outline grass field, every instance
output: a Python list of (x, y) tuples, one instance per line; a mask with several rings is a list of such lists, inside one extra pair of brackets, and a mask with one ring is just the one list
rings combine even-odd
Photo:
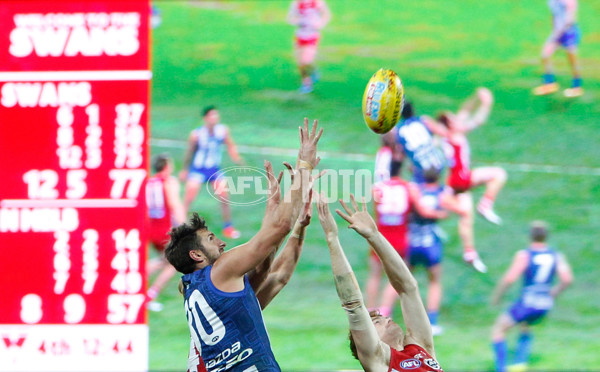
[[(323, 34), (318, 61), (322, 78), (312, 95), (298, 94), (298, 79), (291, 52), (293, 28), (285, 23), (288, 1), (156, 1), (164, 22), (153, 34), (152, 138), (174, 140), (174, 145), (152, 147), (152, 153), (170, 151), (181, 166), (184, 142), (191, 129), (200, 124), (200, 107), (212, 103), (217, 104), (237, 143), (250, 149), (258, 147), (296, 148), (298, 127), (303, 117), (318, 118), (326, 131), (318, 149), (329, 152), (374, 155), (379, 139), (365, 128), (359, 108), (366, 80), (380, 67), (393, 68), (402, 78), (409, 98), (420, 113), (434, 114), (441, 109), (454, 108), (480, 84), (491, 88), (497, 99), (489, 122), (470, 136), (474, 165), (500, 164), (506, 167), (510, 178), (495, 207), (506, 223), (500, 228), (479, 219), (475, 222), (477, 247), (491, 271), (483, 276), (462, 265), (455, 217), (442, 223), (450, 238), (445, 249), (444, 284), (445, 291), (440, 319), (446, 333), (434, 340), (438, 359), (446, 371), (491, 370), (494, 362), (490, 346), (490, 328), (496, 316), (516, 296), (514, 287), (500, 307), (492, 308), (488, 301), (491, 290), (508, 265), (515, 251), (526, 247), (528, 222), (541, 218), (551, 223), (550, 243), (564, 251), (574, 268), (576, 282), (559, 300), (545, 322), (536, 328), (531, 365), (534, 370), (600, 370), (600, 299), (598, 265), (600, 261), (600, 101), (600, 2), (581, 1), (579, 15), (583, 35), (581, 57), (586, 95), (577, 99), (567, 99), (558, 94), (547, 97), (533, 97), (529, 90), (540, 82), (539, 50), (551, 27), (546, 1), (459, 0), (384, 1), (328, 0), (334, 18)], [(347, 321), (334, 289), (324, 237), (316, 218), (311, 225), (299, 266), (291, 282), (263, 313), (275, 354), (284, 371), (328, 371), (361, 368), (347, 351)], [(189, 333), (175, 279), (158, 299), (165, 304), (164, 312), (150, 314), (150, 369), (167, 371), (184, 370), (189, 346)], [(339, 220), (341, 241), (362, 285), (367, 275), (367, 250), (363, 241)], [(246, 240), (257, 231), (265, 205), (233, 208), (234, 221)], [(219, 205), (204, 192), (192, 206), (213, 226), (220, 227)], [(321, 168), (373, 168), (372, 160), (354, 160), (335, 154), (322, 160)], [(555, 57), (558, 79), (564, 87), (571, 81), (563, 52)], [(261, 167), (264, 156), (248, 151), (242, 154), (248, 164)], [(281, 161), (294, 158), (274, 155), (268, 158), (280, 168)], [(417, 272), (417, 278), (425, 288), (425, 273)]]

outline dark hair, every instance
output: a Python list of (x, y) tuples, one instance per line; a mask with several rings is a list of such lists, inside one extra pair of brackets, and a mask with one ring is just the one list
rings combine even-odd
[(218, 108), (214, 105), (207, 105), (209, 106), (205, 106), (202, 111), (202, 116), (205, 117), (210, 111), (215, 110)]
[(405, 101), (402, 110), (401, 114), (401, 118), (406, 119), (410, 118), (414, 116), (415, 116), (414, 110), (412, 105), (411, 101)]
[(434, 167), (427, 168), (429, 169), (424, 170), (423, 177), (426, 183), (434, 183), (438, 181), (440, 176), (441, 170)]
[[(349, 345), (351, 352), (355, 359), (359, 360), (357, 348), (351, 331), (349, 331), (349, 339), (350, 343)], [(373, 310), (369, 312), (371, 319), (375, 318), (381, 315), (378, 310)]]
[(439, 115), (438, 114), (437, 120), (446, 127), (449, 128), (449, 118), (447, 113), (445, 112)]
[(153, 168), (155, 172), (160, 172), (165, 169), (167, 165), (170, 158), (169, 154), (163, 153), (162, 154), (156, 155), (153, 160), (152, 163)]
[(530, 232), (530, 236), (532, 241), (535, 242), (545, 242), (547, 238), (548, 234), (548, 228), (546, 223), (542, 221), (534, 221), (531, 223)]
[(401, 173), (402, 165), (402, 160), (392, 160), (390, 166), (390, 176), (393, 177), (399, 177)]
[(171, 229), (169, 233), (170, 239), (165, 249), (165, 255), (170, 264), (174, 266), (176, 270), (184, 274), (191, 273), (195, 271), (196, 262), (190, 257), (189, 252), (193, 250), (199, 249), (204, 252), (200, 237), (195, 233), (199, 230), (208, 229), (204, 219), (200, 217), (197, 213), (193, 213), (189, 221)]

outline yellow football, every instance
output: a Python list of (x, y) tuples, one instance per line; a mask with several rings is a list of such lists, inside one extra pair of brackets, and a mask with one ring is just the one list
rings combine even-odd
[(401, 80), (395, 72), (389, 69), (380, 69), (371, 77), (367, 85), (363, 96), (362, 109), (365, 122), (370, 129), (376, 133), (381, 134), (385, 133), (391, 130), (399, 121), (404, 102), (404, 89)]

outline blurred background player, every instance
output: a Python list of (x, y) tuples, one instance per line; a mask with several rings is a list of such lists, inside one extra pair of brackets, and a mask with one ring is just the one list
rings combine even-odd
[(149, 240), (160, 256), (148, 261), (146, 266), (147, 276), (151, 275), (159, 270), (161, 270), (147, 292), (147, 297), (150, 301), (147, 306), (149, 310), (156, 311), (162, 310), (163, 305), (154, 301), (164, 286), (176, 272), (175, 268), (169, 264), (164, 255), (164, 250), (169, 238), (168, 232), (173, 227), (185, 222), (185, 212), (180, 197), (180, 186), (178, 180), (172, 175), (173, 169), (173, 162), (168, 154), (160, 154), (155, 157), (152, 164), (155, 174), (148, 179), (146, 186), (146, 200), (149, 218)]
[[(405, 260), (408, 241), (407, 234), (409, 218), (409, 213), (414, 209), (418, 210), (423, 214), (433, 218), (445, 217), (440, 212), (430, 208), (426, 208), (419, 202), (420, 196), (418, 187), (414, 184), (406, 182), (400, 178), (401, 163), (397, 161), (392, 161), (387, 164), (390, 168), (387, 173), (391, 176), (388, 180), (377, 182), (373, 185), (373, 190), (375, 217), (378, 229), (394, 248), (401, 257)], [(382, 263), (374, 250), (370, 248), (369, 269), (369, 275), (366, 288), (366, 304), (369, 309), (377, 309), (382, 316), (390, 316), (392, 312), (394, 303), (397, 298), (397, 291), (388, 282), (385, 286), (379, 303), (379, 290), (382, 280)], [(383, 137), (389, 136), (387, 132)], [(383, 148), (387, 147), (384, 142)], [(378, 156), (378, 160), (383, 159)]]
[(434, 143), (432, 134), (422, 121), (421, 117), (416, 116), (412, 103), (407, 101), (403, 107), (401, 115), (402, 120), (392, 131), (396, 134), (396, 139), (402, 152), (412, 162), (413, 182), (422, 183), (424, 179), (423, 174), (424, 170), (432, 168), (436, 169), (440, 171), (445, 167), (446, 160), (442, 151)]
[[(452, 191), (438, 183), (440, 174), (438, 170), (432, 168), (424, 172), (425, 182), (418, 185), (418, 191), (419, 199), (416, 205), (422, 205), (421, 209), (414, 209), (410, 215), (408, 230), (409, 243), (408, 252), (408, 260), (411, 271), (421, 265), (427, 269), (428, 285), (426, 307), (432, 330), (432, 335), (439, 335), (444, 330), (438, 324), (438, 318), (442, 295), (442, 283), (441, 278), (442, 272), (443, 242), (445, 235), (437, 224), (437, 220), (448, 217), (447, 210), (462, 215), (466, 213), (452, 195)], [(423, 209), (431, 212), (423, 215)]]
[(452, 188), (463, 210), (469, 211), (458, 220), (458, 231), (463, 243), (464, 250), (463, 259), (478, 271), (487, 273), (487, 267), (483, 264), (475, 247), (474, 230), (474, 217), (472, 196), (469, 190), (480, 185), (485, 185), (485, 192), (477, 206), (477, 211), (487, 220), (495, 224), (501, 224), (501, 219), (493, 210), (494, 201), (508, 178), (505, 170), (499, 167), (478, 167), (470, 170), (470, 148), (467, 136), (469, 132), (484, 124), (489, 116), (493, 102), (492, 92), (485, 88), (478, 88), (475, 94), (466, 100), (456, 113), (446, 112), (439, 116), (437, 122), (428, 117), (424, 117), (424, 122), (431, 131), (443, 138), (443, 145), (449, 164), (448, 186)]
[[(511, 370), (525, 370), (529, 357), (532, 340), (529, 326), (542, 320), (553, 305), (555, 298), (572, 283), (573, 279), (572, 271), (565, 257), (548, 246), (546, 242), (548, 233), (547, 225), (540, 221), (535, 221), (531, 224), (530, 233), (531, 243), (528, 249), (518, 251), (515, 255), (512, 263), (502, 279), (498, 284), (492, 296), (492, 304), (497, 305), (505, 292), (518, 278), (523, 277), (523, 286), (518, 300), (506, 311), (497, 318), (492, 331), (493, 350), (495, 355), (496, 371), (503, 372), (507, 370), (507, 358), (508, 350), (506, 340), (506, 332), (518, 324), (521, 328), (514, 359), (515, 364)], [(551, 286), (556, 275), (560, 280), (558, 284)]]
[(202, 185), (206, 182), (210, 182), (221, 204), (223, 223), (223, 234), (226, 238), (235, 239), (240, 238), (240, 232), (233, 227), (231, 220), (231, 212), (228, 200), (228, 195), (225, 187), (220, 187), (221, 180), (219, 176), (222, 154), (222, 145), (226, 145), (229, 156), (234, 163), (242, 165), (243, 161), (232, 138), (226, 125), (220, 123), (220, 117), (219, 112), (215, 106), (211, 105), (204, 108), (202, 112), (204, 125), (192, 131), (189, 138), (182, 171), (180, 173), (180, 179), (185, 182), (184, 203), (185, 211), (189, 210), (190, 206), (196, 197)]
[(399, 371), (411, 370), (415, 372), (434, 371), (443, 371), (435, 358), (434, 344), (428, 319), (420, 297), (418, 284), (402, 259), (381, 233), (377, 229), (376, 224), (367, 211), (364, 200), (360, 211), (353, 195), (351, 195), (352, 208), (340, 201), (346, 213), (336, 210), (339, 215), (351, 224), (348, 226), (361, 235), (376, 251), (383, 263), (384, 269), (401, 300), (403, 320), (406, 328), (406, 332), (389, 317), (384, 317), (376, 312), (369, 312), (365, 305), (354, 273), (339, 242), (337, 225), (323, 197), (317, 199), (317, 209), (320, 222), (325, 233), (331, 261), (331, 266), (339, 299), (347, 315), (350, 331), (350, 346), (353, 356), (358, 359), (365, 371), (374, 372)]
[(564, 94), (567, 97), (577, 97), (583, 94), (581, 74), (577, 56), (577, 49), (581, 38), (579, 28), (576, 21), (577, 15), (577, 0), (547, 0), (552, 16), (553, 29), (550, 35), (543, 46), (542, 55), (542, 61), (544, 69), (543, 81), (543, 85), (535, 88), (533, 92), (536, 95), (546, 95), (558, 91), (559, 87), (555, 77), (551, 61), (553, 55), (557, 48), (562, 46), (566, 52), (573, 76), (571, 88), (565, 89)]
[(324, 0), (294, 0), (291, 4), (288, 14), (288, 22), (297, 27), (295, 33), (295, 56), (301, 78), (301, 82), (300, 93), (310, 93), (313, 89), (313, 85), (318, 79), (318, 73), (315, 64), (317, 49), (320, 38), (320, 30), (325, 27), (330, 20), (331, 16), (330, 10)]

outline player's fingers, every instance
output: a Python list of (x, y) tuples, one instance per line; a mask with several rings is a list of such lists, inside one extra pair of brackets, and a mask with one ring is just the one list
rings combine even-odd
[(299, 127), (299, 132), (301, 144), (304, 143), (304, 137), (303, 128), (301, 127)]
[(267, 174), (269, 181), (273, 181), (271, 180), (274, 179), (273, 169), (272, 168), (272, 164), (267, 160), (265, 160), (264, 163), (264, 167)]
[(336, 213), (345, 220), (350, 223), (352, 223), (351, 217), (347, 215), (338, 209), (335, 209)]
[(317, 144), (322, 135), (323, 131), (323, 128), (320, 128), (320, 129), (313, 141), (316, 145)]
[(324, 170), (320, 172), (319, 173), (313, 180), (313, 182), (317, 180), (323, 176), (324, 174), (328, 172), (328, 170)]
[(355, 212), (359, 211), (359, 209), (357, 203), (353, 194), (350, 194), (350, 195), (352, 206), (353, 207)]
[(295, 172), (291, 164), (286, 161), (284, 161), (283, 164), (287, 169), (290, 174), (293, 183)]
[(367, 211), (366, 200), (364, 196), (362, 198), (362, 211), (365, 212)]
[(320, 157), (317, 157), (315, 161), (315, 165), (314, 163), (313, 168), (314, 168), (315, 166), (316, 168), (319, 163), (321, 159)]
[(348, 215), (352, 215), (353, 214), (352, 210), (348, 207), (342, 199), (339, 199), (339, 201), (342, 206)]
[(316, 120), (313, 120), (313, 125), (310, 134), (310, 138), (315, 138), (317, 132), (317, 128), (318, 120), (314, 119)]
[(282, 179), (283, 174), (283, 170), (282, 172), (281, 170), (277, 178), (277, 183), (280, 184)]

